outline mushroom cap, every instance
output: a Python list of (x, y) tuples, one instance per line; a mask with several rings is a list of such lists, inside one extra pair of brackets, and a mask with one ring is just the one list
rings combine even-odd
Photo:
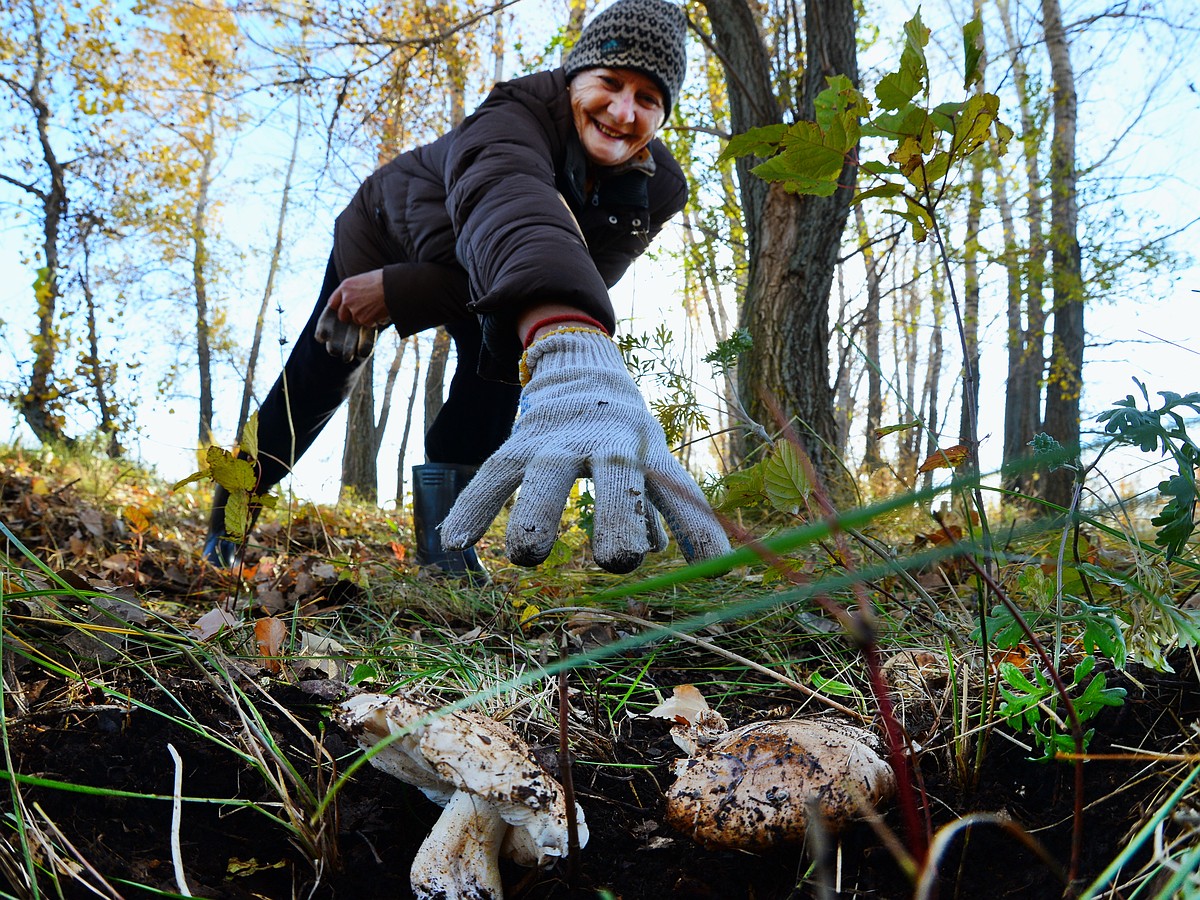
[[(391, 735), (410, 731), (371, 758), (373, 765), (417, 787), (443, 807), (459, 789), (494, 804), (504, 822), (527, 831), (541, 864), (549, 857), (565, 856), (569, 848), (565, 796), (559, 783), (541, 766), (530, 747), (510, 728), (490, 717), (464, 710), (442, 713), (438, 706), (408, 695), (359, 694), (339, 708), (338, 720), (367, 747)], [(580, 847), (586, 843), (588, 834), (581, 809), (575, 808)]]
[(841, 830), (855, 815), (860, 801), (875, 807), (895, 792), (893, 769), (876, 753), (877, 740), (871, 732), (832, 720), (789, 720), (753, 723), (734, 730), (695, 757), (676, 761), (677, 779), (667, 793), (666, 822), (705, 846), (756, 851), (804, 840), (810, 816), (810, 798), (814, 798), (822, 819), (831, 832)]

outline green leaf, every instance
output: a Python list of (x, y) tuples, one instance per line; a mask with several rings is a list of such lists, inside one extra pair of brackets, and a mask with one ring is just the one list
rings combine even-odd
[(743, 134), (733, 136), (718, 158), (718, 162), (726, 162), (739, 157), (746, 156), (768, 157), (777, 152), (788, 127), (784, 122), (751, 129)]
[(811, 484), (803, 465), (801, 453), (795, 445), (788, 441), (780, 441), (771, 455), (763, 463), (763, 478), (764, 490), (771, 505), (777, 510), (794, 514), (798, 513), (812, 491)]
[(913, 239), (918, 243), (923, 242), (934, 225), (932, 218), (925, 208), (908, 197), (905, 197), (906, 203), (906, 210), (884, 210), (885, 213), (898, 216), (910, 223)]
[(922, 24), (919, 10), (904, 26), (905, 44), (902, 51), (899, 69), (884, 76), (876, 87), (876, 97), (883, 109), (898, 110), (913, 99), (923, 88), (927, 80), (928, 72), (924, 49), (929, 39), (929, 30)]
[(189, 484), (208, 479), (211, 477), (210, 472), (207, 468), (190, 475), (186, 478), (173, 484), (171, 490), (176, 491)]
[(965, 158), (985, 143), (999, 111), (999, 98), (994, 94), (983, 93), (972, 96), (966, 103), (957, 120), (953, 145), (953, 151), (958, 159)]
[(860, 171), (866, 174), (880, 177), (901, 174), (898, 167), (878, 161), (865, 161), (860, 164)]
[(259, 451), (258, 436), (258, 411), (255, 411), (248, 419), (243, 429), (240, 440), (240, 450), (252, 459), (257, 460)]
[(765, 494), (763, 479), (763, 461), (748, 468), (730, 473), (721, 480), (722, 492), (716, 509), (720, 512), (732, 514), (739, 509), (759, 504), (763, 501)]
[(904, 422), (882, 427), (876, 430), (876, 437), (883, 437), (898, 432), (910, 430), (921, 426), (922, 423), (920, 419), (909, 422)]
[(982, 58), (984, 45), (983, 32), (981, 17), (977, 16), (963, 26), (964, 72), (963, 89), (968, 90), (976, 83), (983, 82), (983, 72), (980, 64)]
[(825, 678), (817, 672), (813, 672), (810, 677), (811, 682), (815, 688), (823, 693), (830, 694), (837, 696), (856, 696), (857, 692), (853, 686), (845, 682), (830, 678)]
[(245, 490), (231, 490), (226, 503), (224, 515), (225, 532), (233, 541), (240, 541), (244, 539), (249, 525), (249, 493)]
[(913, 99), (920, 91), (922, 87), (922, 82), (910, 73), (903, 71), (886, 74), (876, 86), (875, 94), (880, 106), (887, 110), (899, 110)]
[(851, 203), (859, 203), (863, 201), (877, 197), (890, 198), (899, 195), (903, 189), (901, 184), (888, 182), (858, 193), (853, 199)]
[(213, 479), (232, 493), (238, 491), (248, 492), (254, 488), (257, 481), (253, 465), (248, 461), (237, 457), (228, 451), (214, 445), (208, 448), (206, 456)]

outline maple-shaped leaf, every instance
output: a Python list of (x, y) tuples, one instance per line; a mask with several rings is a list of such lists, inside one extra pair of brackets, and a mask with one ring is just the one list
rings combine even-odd
[(930, 472), (940, 468), (957, 468), (967, 459), (970, 453), (970, 448), (966, 445), (960, 444), (951, 447), (937, 450), (926, 458), (919, 467), (918, 473)]

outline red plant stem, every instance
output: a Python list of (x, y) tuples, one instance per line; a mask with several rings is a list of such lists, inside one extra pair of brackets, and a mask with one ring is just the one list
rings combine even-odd
[[(559, 707), (559, 771), (561, 783), (563, 788), (568, 835), (567, 879), (570, 886), (577, 882), (580, 866), (578, 828), (573, 780), (572, 761), (569, 744), (569, 714), (568, 671), (565, 667), (559, 672), (558, 681)], [(562, 637), (561, 655), (565, 658), (567, 647), (567, 638), (565, 632)]]
[[(1068, 872), (1068, 891), (1075, 883), (1078, 875), (1082, 849), (1083, 834), (1082, 829), (1084, 804), (1083, 741), (1084, 732), (1073, 703), (1052, 658), (1035, 634), (1018, 607), (995, 580), (974, 558), (972, 554), (964, 552), (961, 557), (968, 563), (1011, 614), (1038, 655), (1063, 704), (1069, 720), (1076, 750), (1073, 758), (1074, 772), (1074, 808), (1073, 813), (1071, 851)], [(943, 523), (938, 521), (951, 543), (956, 543)]]
[[(908, 849), (919, 869), (925, 862), (930, 838), (928, 805), (924, 797), (918, 803), (902, 728), (896, 718), (888, 689), (883, 678), (870, 601), (862, 584), (856, 581), (854, 588), (858, 604), (858, 615), (854, 616), (827, 596), (813, 596), (816, 601), (847, 629), (867, 663), (869, 681), (884, 729), (890, 763), (896, 775), (898, 800)], [(835, 539), (843, 568), (851, 575), (854, 570), (844, 532), (839, 528), (837, 511), (824, 489), (808, 455), (788, 424), (784, 426), (784, 437), (796, 447), (813, 493)], [(803, 577), (779, 567), (793, 583), (804, 583)], [(784, 421), (773, 398), (764, 398), (774, 410), (777, 420)], [(927, 813), (923, 818), (919, 811), (919, 806)]]

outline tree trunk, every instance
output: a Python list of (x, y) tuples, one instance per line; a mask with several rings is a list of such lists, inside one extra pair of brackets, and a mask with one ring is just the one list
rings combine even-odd
[(979, 313), (980, 299), (979, 268), (979, 231), (984, 201), (983, 190), (984, 164), (978, 151), (972, 156), (970, 179), (968, 185), (969, 194), (963, 254), (963, 332), (965, 360), (964, 373), (970, 373), (963, 380), (963, 394), (960, 412), (959, 443), (968, 444), (978, 441), (978, 417), (980, 385)]
[(99, 338), (95, 297), (91, 285), (90, 257), (91, 249), (90, 243), (92, 231), (99, 223), (93, 214), (86, 214), (78, 233), (78, 240), (82, 254), (82, 268), (79, 274), (79, 282), (84, 301), (88, 351), (86, 356), (80, 360), (95, 399), (95, 411), (99, 417), (98, 432), (107, 438), (105, 451), (109, 457), (115, 459), (123, 455), (118, 433), (120, 426), (116, 414), (116, 406), (108, 396), (109, 380), (115, 376), (111, 366), (106, 367), (100, 361)]
[(349, 394), (346, 428), (341, 467), (341, 494), (352, 493), (359, 501), (375, 504), (378, 498), (377, 448), (375, 437), (374, 354), (360, 368), (355, 385)]
[(862, 205), (857, 203), (854, 208), (856, 226), (865, 269), (867, 300), (863, 315), (863, 325), (868, 387), (864, 460), (864, 465), (869, 471), (883, 464), (878, 433), (882, 425), (883, 408), (880, 345), (880, 313), (881, 295), (878, 259), (869, 237)]
[(202, 162), (191, 224), (191, 238), (193, 247), (192, 270), (192, 283), (195, 302), (199, 391), (198, 443), (202, 448), (212, 442), (213, 407), (211, 335), (207, 275), (208, 254), (207, 243), (207, 222), (209, 211), (209, 191), (211, 186), (212, 168), (215, 159), (214, 104), (212, 92), (206, 92), (205, 97), (205, 121), (210, 129), (205, 135), (206, 141), (201, 149)]
[(28, 381), (18, 398), (17, 409), (36, 437), (43, 443), (74, 443), (63, 431), (62, 417), (56, 413), (60, 406), (53, 376), (59, 341), (56, 323), (60, 286), (59, 237), (68, 207), (65, 167), (58, 157), (51, 140), (50, 129), (53, 117), (43, 92), (47, 79), (42, 10), (35, 4), (31, 4), (33, 48), (35, 63), (30, 83), (25, 85), (5, 79), (4, 84), (9, 88), (17, 102), (28, 107), (35, 120), (35, 128), (49, 184), (45, 189), (10, 176), (4, 176), (5, 181), (37, 197), (42, 208), (42, 255), (44, 264), (35, 283), (38, 329), (32, 344), (34, 356)]
[(411, 431), (413, 411), (420, 384), (420, 343), (418, 335), (413, 335), (410, 339), (414, 349), (414, 369), (413, 380), (406, 408), (406, 413), (397, 461), (397, 483), (395, 500), (397, 505), (397, 509), (403, 509), (405, 492), (407, 448)]
[[(1045, 430), (1065, 447), (1077, 449), (1080, 442), (1080, 403), (1085, 337), (1080, 244), (1078, 240), (1077, 178), (1075, 152), (1077, 117), (1077, 101), (1073, 72), (1058, 0), (1042, 0), (1043, 24), (1051, 66), (1054, 130), (1050, 167), (1052, 279), (1054, 298), (1054, 325), (1050, 368), (1047, 385)], [(1073, 473), (1065, 468), (1047, 475), (1045, 499), (1060, 506), (1069, 507), (1073, 491)]]
[[(779, 184), (768, 185), (748, 172), (754, 161), (746, 158), (737, 163), (749, 245), (749, 280), (741, 312), (741, 325), (749, 331), (753, 345), (741, 361), (739, 377), (744, 404), (754, 420), (794, 429), (823, 478), (842, 480), (833, 450), (838, 440), (829, 370), (829, 297), (842, 233), (853, 192), (856, 168), (848, 163), (842, 173), (841, 187), (830, 198), (791, 195)], [(733, 131), (742, 133), (750, 128), (782, 121), (781, 107), (771, 83), (770, 60), (751, 5), (743, 0), (705, 0), (707, 10), (726, 73)], [(826, 86), (825, 77), (839, 73), (858, 81), (853, 0), (808, 0), (806, 7), (807, 60), (797, 118), (813, 119), (815, 96)]]
[(438, 327), (434, 334), (433, 342), (426, 373), (424, 389), (424, 418), (426, 431), (430, 427), (441, 409), (444, 401), (444, 388), (445, 374), (451, 342), (448, 332), (443, 327)]
[(247, 421), (254, 390), (254, 382), (266, 316), (283, 253), (285, 226), (289, 204), (290, 192), (303, 126), (301, 95), (297, 91), (297, 104), (296, 121), (291, 151), (284, 179), (277, 221), (275, 240), (270, 259), (267, 277), (255, 325), (251, 348), (249, 353), (236, 432), (239, 437)]
[(1042, 427), (1041, 390), (1045, 367), (1044, 341), (1046, 322), (1044, 284), (1047, 253), (1044, 226), (1040, 149), (1043, 124), (1035, 113), (1028, 86), (1028, 78), (1019, 40), (1015, 34), (1007, 0), (996, 0), (1004, 29), (1020, 113), (1022, 146), (1027, 186), (1027, 208), (1028, 247), (1023, 266), (1015, 253), (1009, 261), (1009, 271), (1025, 274), (1024, 323), (1020, 304), (1009, 320), (1009, 376), (1006, 391), (1003, 464), (1012, 469), (1007, 485), (1012, 489), (1031, 496), (1035, 493), (1036, 474), (1028, 465), (1032, 454), (1028, 444)]
[[(926, 409), (926, 445), (924, 453), (925, 457), (933, 455), (940, 448), (942, 427), (939, 408), (940, 401), (939, 390), (944, 362), (944, 347), (943, 326), (945, 311), (945, 293), (939, 273), (939, 266), (935, 261), (931, 267), (933, 324), (922, 404)], [(931, 490), (933, 482), (933, 472), (926, 472), (919, 487), (923, 490)]]
[[(1003, 464), (1005, 471), (1003, 485), (1006, 489), (1027, 496), (1032, 496), (1034, 481), (1027, 462), (1031, 452), (1028, 446), (1040, 424), (1040, 390), (1030, 370), (1028, 339), (1022, 320), (1023, 300), (1020, 257), (1012, 209), (1003, 172), (997, 171), (997, 206), (1002, 225), (1007, 286), (1006, 322), (1007, 328), (1007, 377), (1005, 389)], [(1032, 410), (1029, 401), (1031, 394), (1033, 398)]]

